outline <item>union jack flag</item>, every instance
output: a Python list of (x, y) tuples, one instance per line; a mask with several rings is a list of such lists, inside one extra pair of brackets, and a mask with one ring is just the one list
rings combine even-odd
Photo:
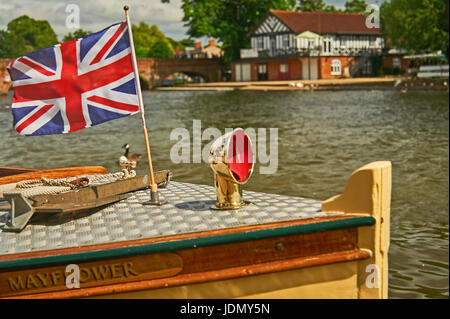
[(36, 51), (12, 61), (8, 67), (13, 83), (14, 94), (12, 108), (15, 129), (22, 135), (41, 135), (67, 133), (76, 131), (111, 120), (140, 112), (131, 55), (130, 41), (126, 22), (113, 25), (99, 32), (90, 35), (84, 38), (74, 40)]

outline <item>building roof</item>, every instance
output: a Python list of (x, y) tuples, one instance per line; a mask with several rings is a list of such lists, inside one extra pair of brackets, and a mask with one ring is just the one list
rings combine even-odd
[(348, 13), (320, 12), (291, 11), (279, 10), (270, 10), (270, 13), (274, 15), (296, 34), (306, 31), (310, 31), (320, 34), (381, 34), (381, 28), (368, 28), (366, 25), (366, 17), (364, 14)]

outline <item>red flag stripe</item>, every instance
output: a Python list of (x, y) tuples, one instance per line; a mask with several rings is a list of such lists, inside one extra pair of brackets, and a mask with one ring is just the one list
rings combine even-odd
[(93, 97), (88, 97), (87, 100), (90, 101), (113, 107), (119, 109), (131, 112), (134, 112), (139, 110), (139, 106), (130, 104), (123, 103), (108, 99), (97, 96), (91, 96)]
[(51, 72), (43, 68), (37, 64), (25, 58), (21, 58), (17, 61), (19, 61), (24, 64), (47, 76), (51, 76), (56, 74), (53, 72)]
[(21, 131), (27, 127), (37, 119), (49, 110), (53, 105), (53, 104), (49, 105), (44, 105), (41, 109), (36, 112), (26, 120), (19, 125), (16, 129), (17, 133), (21, 133)]
[[(14, 88), (14, 102), (23, 102), (35, 100), (40, 100), (56, 98), (67, 96), (63, 93), (70, 94), (64, 91), (75, 90), (80, 90), (83, 92), (103, 86), (119, 79), (129, 74), (132, 69), (132, 65), (130, 55), (126, 55), (125, 57), (100, 69), (91, 71), (80, 76), (74, 75), (70, 85), (59, 80), (24, 86), (19, 86)], [(95, 77), (95, 81), (90, 80)]]
[(123, 22), (115, 33), (109, 40), (105, 45), (98, 53), (95, 58), (94, 58), (90, 64), (91, 65), (100, 61), (101, 59), (109, 49), (115, 41), (120, 35), (126, 26), (125, 22), (124, 24)]

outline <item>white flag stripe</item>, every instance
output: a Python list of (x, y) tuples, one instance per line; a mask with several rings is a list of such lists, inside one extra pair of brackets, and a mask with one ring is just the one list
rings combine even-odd
[(108, 111), (121, 114), (128, 115), (134, 114), (138, 112), (140, 111), (138, 110), (135, 112), (131, 112), (126, 110), (122, 110), (105, 105), (102, 104), (97, 102), (88, 101), (87, 104)]
[(47, 71), (51, 73), (56, 73), (56, 71), (48, 67), (43, 64), (41, 64), (41, 63), (34, 60), (26, 56), (25, 56), (20, 59), (22, 59), (30, 61), (30, 62), (35, 64), (39, 66)]
[[(103, 55), (99, 62), (89, 65), (99, 52), (96, 48), (100, 48), (104, 47), (111, 37), (113, 36), (120, 26), (120, 24), (115, 26), (110, 28), (92, 47), (85, 56), (83, 60), (80, 62), (81, 39), (77, 41), (78, 67), (78, 74), (80, 75), (100, 68), (119, 60), (127, 55), (131, 52), (130, 47), (113, 56), (107, 59), (106, 58), (111, 51), (117, 43), (123, 36), (125, 32), (122, 32), (119, 36), (114, 42), (112, 46), (108, 49), (107, 53)], [(127, 28), (124, 29), (127, 30)]]
[(138, 105), (138, 101), (135, 94), (130, 94), (112, 90), (134, 79), (134, 73), (131, 73), (117, 81), (99, 88), (90, 91), (87, 97), (96, 95), (105, 98), (113, 100), (118, 102), (127, 104)]
[[(56, 45), (54, 48), (55, 55), (57, 68), (56, 72), (52, 70), (50, 71), (56, 75), (47, 76), (39, 72), (32, 69), (27, 65), (17, 60), (16, 60), (10, 65), (10, 69), (14, 68), (25, 74), (30, 77), (29, 79), (15, 80), (13, 81), (12, 86), (15, 87), (26, 85), (33, 84), (37, 82), (49, 82), (61, 79), (60, 78), (62, 61), (61, 51), (60, 50), (60, 46)], [(29, 58), (32, 62), (36, 63), (37, 62)], [(41, 66), (43, 64), (38, 64)]]
[[(94, 49), (95, 46), (102, 47), (105, 45), (114, 34), (117, 30), (119, 28), (120, 24), (114, 26), (109, 28), (97, 42), (91, 48), (86, 54), (81, 62), (82, 64), (86, 64), (85, 63), (89, 65), (92, 61), (97, 55), (98, 51)], [(81, 40), (78, 41), (81, 42)]]
[[(20, 132), (21, 135), (28, 135), (33, 133), (40, 128), (53, 119), (54, 116), (58, 113), (59, 109), (56, 107), (51, 107), (50, 109), (41, 116), (35, 121), (34, 121)], [(43, 108), (45, 106), (42, 106), (37, 108), (33, 114)], [(18, 123), (15, 127), (17, 128), (20, 124)]]
[(115, 40), (106, 52), (102, 57), (101, 59), (102, 61), (106, 59), (111, 51), (113, 50), (115, 46), (120, 40), (125, 33), (126, 31), (127, 33), (127, 27), (125, 27), (123, 31), (121, 33)]

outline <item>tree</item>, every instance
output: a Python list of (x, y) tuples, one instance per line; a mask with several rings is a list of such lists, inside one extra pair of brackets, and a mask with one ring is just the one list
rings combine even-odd
[(93, 32), (89, 31), (86, 31), (82, 29), (79, 29), (75, 31), (74, 30), (73, 34), (69, 32), (63, 39), (62, 42), (66, 42), (69, 41), (76, 39), (83, 38), (87, 36)]
[(177, 41), (169, 37), (166, 37), (169, 42), (174, 50), (177, 46), (178, 47), (182, 50), (184, 50), (184, 46), (181, 45), (179, 41)]
[(50, 25), (47, 20), (36, 20), (29, 17), (25, 15), (23, 15), (9, 22), (7, 26), (7, 31), (23, 39), (29, 45), (35, 50), (57, 44), (58, 42), (56, 35), (54, 31)]
[(318, 11), (323, 11), (324, 6), (323, 1), (319, 0), (300, 0), (298, 9), (301, 11), (313, 11), (311, 12)]
[(195, 40), (190, 38), (186, 39), (179, 40), (179, 41), (173, 39), (169, 37), (166, 37), (174, 49), (178, 46), (180, 50), (185, 50), (187, 46), (188, 47), (194, 47), (195, 45)]
[(335, 6), (331, 5), (327, 5), (321, 0), (300, 0), (298, 10), (303, 11), (311, 11), (316, 12), (314, 11), (329, 12), (339, 12), (342, 10), (337, 9)]
[(6, 31), (1, 31), (0, 29), (0, 58), (11, 58), (15, 57), (14, 52), (13, 54), (14, 46), (12, 42), (11, 35)]
[(58, 43), (58, 41), (55, 33), (48, 22), (44, 20), (36, 20), (24, 15), (9, 22), (7, 26), (7, 31), (0, 31), (0, 56), (5, 57), (12, 58), (24, 55), (36, 50), (53, 45)]
[(173, 53), (173, 50), (171, 46), (165, 40), (161, 39), (159, 39), (152, 45), (149, 51), (149, 57), (158, 58), (168, 58), (171, 53)]
[(436, 50), (441, 50), (445, 52), (448, 58), (449, 44), (449, 33), (448, 24), (449, 18), (448, 14), (449, 2), (440, 0), (390, 0), (392, 1), (383, 3), (380, 9), (380, 15), (381, 21), (384, 26), (384, 34), (386, 38), (388, 46), (407, 49), (417, 52), (424, 52)]
[[(133, 38), (135, 46), (136, 56), (139, 57), (151, 57), (151, 50), (154, 44), (158, 41), (163, 41), (170, 50), (170, 52), (173, 52), (173, 48), (169, 40), (165, 36), (159, 29), (156, 25), (149, 26), (146, 22), (140, 22), (139, 25), (132, 25)], [(162, 43), (157, 46), (159, 54), (160, 54), (160, 49), (162, 49)]]
[(183, 39), (179, 41), (180, 44), (186, 48), (187, 47), (195, 47), (195, 40), (191, 38), (186, 38), (188, 39)]
[(59, 43), (55, 33), (49, 23), (44, 20), (35, 20), (25, 15), (12, 20), (8, 23), (6, 31), (0, 31), (0, 57), (9, 58), (15, 58), (19, 56), (27, 54), (36, 50), (50, 46)]
[(327, 5), (323, 7), (322, 11), (325, 12), (341, 12), (342, 10), (336, 8), (335, 6), (331, 5)]
[(350, 1), (347, 1), (345, 4), (345, 12), (350, 13), (365, 13), (366, 7), (367, 7), (367, 3), (363, 0), (354, 0)]
[(229, 61), (240, 58), (240, 49), (251, 47), (248, 35), (252, 30), (263, 18), (268, 13), (269, 9), (276, 9), (293, 10), (296, 6), (296, 0), (224, 0), (220, 1), (202, 0), (182, 0), (182, 7), (184, 14), (183, 20), (188, 28), (188, 35), (195, 38), (206, 36), (215, 38), (222, 42), (225, 53), (224, 60)]

